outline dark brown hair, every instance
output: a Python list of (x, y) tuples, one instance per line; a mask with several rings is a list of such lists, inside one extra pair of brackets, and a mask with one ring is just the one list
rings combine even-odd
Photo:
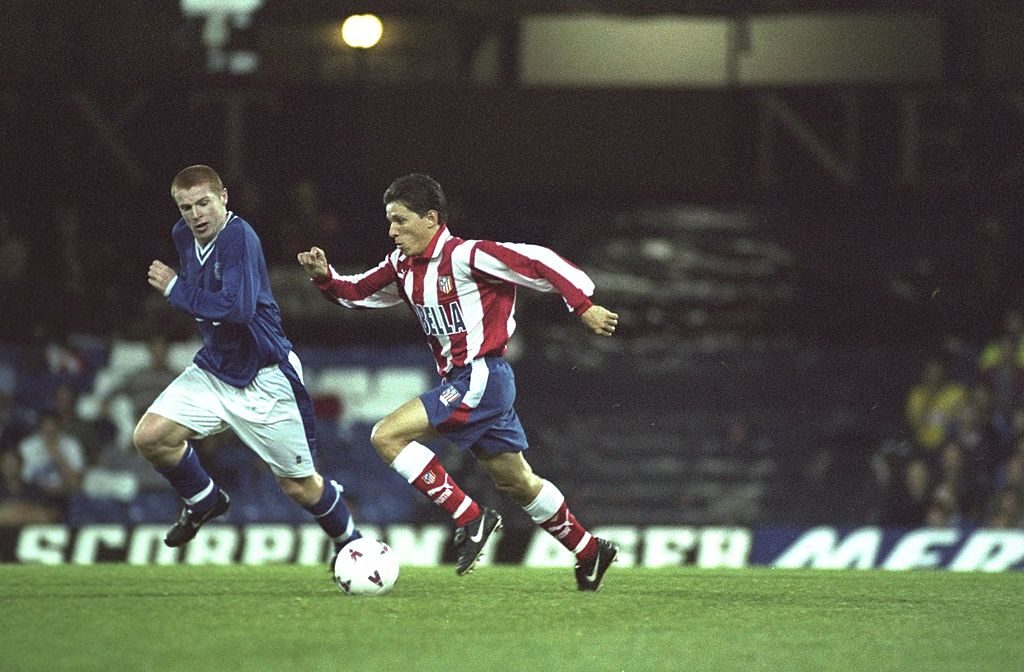
[(417, 173), (412, 173), (395, 179), (384, 193), (383, 200), (385, 206), (393, 202), (400, 202), (409, 209), (422, 217), (430, 210), (437, 211), (440, 224), (446, 224), (448, 216), (448, 206), (447, 199), (439, 183), (428, 175)]

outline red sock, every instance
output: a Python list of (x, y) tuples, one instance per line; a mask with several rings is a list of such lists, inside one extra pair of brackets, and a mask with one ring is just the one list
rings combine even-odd
[(481, 514), (481, 510), (478, 504), (467, 495), (454, 481), (435, 456), (430, 461), (423, 471), (410, 483), (417, 489), (452, 517), (456, 525), (461, 527)]
[(575, 554), (579, 560), (584, 561), (590, 559), (597, 552), (597, 546), (593, 536), (582, 526), (568, 509), (564, 499), (555, 515), (539, 524), (542, 528), (554, 537), (566, 548)]

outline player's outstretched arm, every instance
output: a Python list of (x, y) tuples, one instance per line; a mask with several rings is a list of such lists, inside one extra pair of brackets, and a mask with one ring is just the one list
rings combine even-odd
[(329, 268), (325, 253), (322, 249), (314, 246), (307, 252), (300, 252), (297, 257), (299, 263), (303, 268), (309, 277), (315, 280), (321, 280), (329, 276)]
[(580, 315), (582, 320), (594, 333), (604, 336), (612, 336), (617, 326), (618, 320), (618, 314), (610, 311), (601, 306), (595, 304)]

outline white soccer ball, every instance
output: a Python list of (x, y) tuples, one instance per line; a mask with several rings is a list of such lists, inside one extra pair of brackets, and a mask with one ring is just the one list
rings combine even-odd
[(336, 558), (333, 569), (335, 581), (342, 592), (347, 595), (386, 595), (392, 590), (399, 574), (399, 565), (396, 553), (385, 542), (363, 537), (346, 544)]

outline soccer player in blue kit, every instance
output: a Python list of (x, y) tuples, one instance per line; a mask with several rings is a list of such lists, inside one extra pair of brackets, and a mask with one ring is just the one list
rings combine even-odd
[(359, 535), (344, 499), (342, 485), (322, 477), (315, 468), (315, 421), (312, 401), (303, 383), (301, 364), (283, 330), (279, 308), (273, 296), (260, 240), (247, 221), (227, 210), (228, 194), (217, 172), (208, 166), (194, 165), (181, 170), (171, 182), (171, 195), (181, 214), (171, 233), (181, 261), (177, 271), (160, 261), (153, 261), (148, 270), (148, 283), (164, 295), (173, 307), (195, 318), (204, 343), (191, 364), (158, 397), (136, 425), (133, 439), (138, 452), (162, 474), (185, 502), (181, 514), (163, 541), (174, 548), (189, 542), (206, 521), (226, 513), (231, 502), (202, 466), (192, 441), (230, 429), (269, 466), (285, 494), (308, 511), (335, 544), (335, 552)]

